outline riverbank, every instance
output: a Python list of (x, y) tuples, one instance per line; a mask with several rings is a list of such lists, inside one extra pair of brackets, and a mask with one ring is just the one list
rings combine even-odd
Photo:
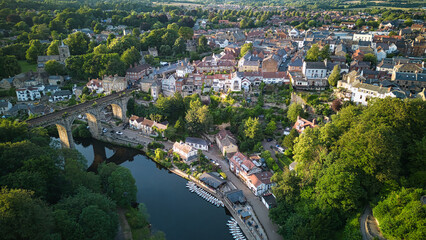
[[(148, 146), (150, 142), (146, 141), (146, 137), (143, 141), (138, 141), (138, 139), (134, 138), (133, 139), (129, 138), (124, 136), (119, 138), (116, 135), (114, 138), (105, 136), (98, 140), (111, 144), (117, 144), (120, 146), (133, 148), (153, 161), (165, 168), (172, 173), (182, 178), (195, 183), (203, 189), (207, 191), (220, 200), (225, 203), (225, 206), (231, 214), (237, 221), (240, 227), (248, 239), (259, 240), (264, 240), (268, 239), (267, 235), (263, 228), (262, 224), (257, 217), (256, 213), (252, 211), (252, 217), (254, 222), (257, 223), (258, 229), (251, 228), (242, 221), (239, 215), (238, 211), (242, 211), (246, 209), (241, 207), (238, 208), (233, 206), (233, 205), (225, 196), (223, 192), (218, 192), (210, 188), (193, 176), (184, 172), (173, 165), (173, 167), (169, 167), (165, 166), (163, 162), (154, 158), (149, 152)], [(173, 143), (169, 142), (162, 142), (166, 147), (166, 149), (171, 149)], [(249, 205), (247, 209), (252, 210), (253, 210), (253, 207)], [(151, 141), (155, 141), (152, 138)]]

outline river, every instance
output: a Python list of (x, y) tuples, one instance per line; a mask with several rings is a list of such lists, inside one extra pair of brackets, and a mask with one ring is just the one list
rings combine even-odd
[(144, 203), (150, 216), (149, 220), (152, 225), (154, 231), (164, 231), (168, 240), (196, 240), (200, 239), (207, 240), (220, 240), (233, 239), (229, 232), (226, 224), (229, 216), (226, 209), (214, 206), (193, 193), (189, 192), (185, 186), (187, 181), (163, 168), (136, 150), (112, 145), (92, 139), (92, 140), (76, 141), (76, 149), (85, 156), (88, 162), (89, 170), (94, 170), (100, 162), (107, 161), (111, 161), (129, 169), (135, 178), (138, 191), (137, 196), (138, 202)]

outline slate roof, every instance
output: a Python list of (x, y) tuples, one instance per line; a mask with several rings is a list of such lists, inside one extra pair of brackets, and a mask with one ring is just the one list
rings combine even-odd
[(426, 73), (416, 73), (418, 74), (412, 73), (403, 73), (397, 72), (395, 76), (395, 80), (401, 80), (418, 81), (426, 81)]
[(203, 173), (200, 177), (199, 179), (203, 182), (211, 187), (212, 187), (216, 189), (226, 182), (223, 180), (211, 173)]
[(244, 195), (242, 190), (240, 190), (236, 189), (226, 193), (226, 197), (233, 203), (235, 204), (237, 203), (244, 204), (246, 201), (246, 199)]
[(208, 145), (207, 141), (203, 139), (199, 138), (191, 137), (187, 137), (185, 140), (185, 142), (187, 142), (195, 144), (204, 145)]

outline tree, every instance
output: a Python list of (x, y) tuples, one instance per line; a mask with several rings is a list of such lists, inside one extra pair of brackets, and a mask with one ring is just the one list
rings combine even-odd
[(393, 36), (397, 36), (398, 34), (398, 33), (394, 31), (390, 31), (388, 35), (388, 36), (392, 37)]
[(185, 40), (189, 40), (192, 39), (194, 32), (192, 28), (188, 27), (180, 27), (178, 32), (180, 37), (181, 37)]
[(15, 56), (11, 55), (7, 55), (5, 56), (0, 56), (0, 76), (1, 78), (5, 78), (13, 76), (21, 72), (21, 67), (18, 62)]
[(328, 78), (328, 82), (330, 86), (334, 87), (337, 86), (337, 83), (340, 78), (340, 68), (339, 64), (336, 64), (334, 67), (332, 72)]
[(85, 34), (81, 32), (77, 32), (70, 34), (67, 39), (64, 40), (64, 43), (69, 46), (70, 52), (73, 55), (80, 55), (85, 54), (88, 50), (88, 45), (90, 41), (89, 37)]
[(319, 49), (318, 45), (317, 44), (313, 44), (309, 50), (308, 49), (307, 54), (305, 58), (306, 61), (318, 61), (320, 52)]
[(365, 25), (365, 20), (363, 19), (358, 19), (355, 23), (355, 25), (358, 27), (356, 28), (360, 28)]
[(296, 103), (291, 103), (289, 107), (287, 113), (287, 118), (292, 122), (296, 122), (298, 116), (302, 116), (304, 112), (302, 106)]
[(36, 63), (37, 61), (37, 57), (43, 53), (43, 49), (42, 45), (39, 40), (31, 40), (30, 45), (26, 53), (26, 58), (28, 62), (32, 63)]
[(242, 57), (248, 52), (253, 50), (253, 44), (251, 43), (245, 43), (241, 48), (240, 53), (240, 57)]
[(253, 118), (249, 117), (245, 122), (244, 127), (244, 134), (246, 138), (253, 139), (258, 138), (261, 134), (261, 130), (259, 120), (258, 118)]
[(122, 60), (125, 64), (127, 69), (130, 65), (140, 62), (141, 56), (138, 50), (133, 46), (132, 47), (126, 50), (121, 57), (121, 62)]
[(104, 29), (105, 31), (105, 27), (100, 23), (96, 23), (96, 25), (94, 27), (94, 32), (98, 34), (100, 34)]
[(377, 65), (377, 57), (372, 53), (368, 53), (364, 55), (363, 60), (364, 61), (370, 62), (373, 68), (374, 67)]
[(52, 41), (47, 50), (47, 55), (59, 55), (59, 48), (58, 48), (60, 43), (59, 40), (55, 40), (53, 41)]
[[(60, 220), (57, 227), (62, 238), (67, 238), (70, 236), (75, 236), (84, 235), (79, 239), (113, 239), (116, 234), (117, 229), (118, 219), (116, 212), (116, 204), (109, 198), (101, 194), (94, 193), (84, 187), (80, 187), (76, 194), (62, 200), (55, 206), (55, 219)], [(98, 221), (97, 218), (101, 218)]]
[(316, 25), (316, 21), (314, 20), (310, 20), (308, 23), (309, 26), (311, 27), (315, 27)]
[(66, 74), (66, 70), (64, 65), (60, 63), (55, 60), (50, 60), (45, 63), (45, 71), (51, 75), (64, 75)]
[(330, 57), (330, 48), (329, 44), (326, 44), (321, 50), (319, 53), (319, 58), (320, 56), (322, 60), (329, 59)]
[(207, 106), (205, 105), (203, 106), (198, 98), (195, 100), (190, 101), (190, 105), (189, 109), (186, 114), (185, 119), (187, 123), (187, 127), (190, 132), (199, 134), (202, 132), (206, 131), (212, 122), (212, 118)]
[(275, 121), (271, 120), (267, 125), (265, 129), (265, 134), (271, 136), (274, 134), (277, 128)]
[(342, 107), (342, 100), (338, 99), (334, 99), (332, 103), (331, 107), (334, 112), (336, 112), (340, 111), (340, 110)]
[(177, 32), (179, 31), (179, 25), (175, 23), (170, 23), (172, 24), (168, 24), (167, 29), (169, 30), (173, 30)]
[(198, 52), (200, 53), (205, 52), (209, 50), (209, 47), (207, 43), (207, 39), (203, 34), (198, 40)]
[(294, 141), (299, 135), (296, 129), (292, 128), (290, 131), (289, 135), (285, 136), (282, 143), (284, 147), (289, 148), (287, 149), (293, 150), (294, 142)]
[(186, 41), (181, 37), (179, 37), (175, 42), (173, 46), (173, 51), (176, 53), (174, 54), (179, 54), (185, 52), (186, 48)]
[(388, 239), (405, 239), (409, 240), (414, 239), (424, 239), (426, 236), (424, 229), (426, 216), (426, 206), (420, 202), (420, 198), (426, 194), (425, 189), (411, 189), (402, 188), (402, 189), (391, 193), (387, 198), (380, 202), (378, 204), (373, 210), (374, 215), (380, 223), (380, 228), (384, 236)]
[(45, 203), (38, 199), (34, 198), (34, 192), (21, 189), (9, 189), (2, 187), (0, 194), (0, 233), (3, 239), (44, 239), (51, 232), (53, 225), (52, 213)]
[(115, 34), (111, 33), (108, 35), (107, 42), (107, 46), (109, 46), (113, 40), (114, 38), (115, 40)]

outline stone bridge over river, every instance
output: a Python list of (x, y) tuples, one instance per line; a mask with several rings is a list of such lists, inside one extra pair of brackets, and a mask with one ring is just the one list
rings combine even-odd
[(75, 119), (77, 119), (79, 115), (85, 115), (88, 121), (89, 129), (93, 137), (98, 139), (100, 136), (102, 131), (100, 121), (102, 110), (109, 106), (112, 108), (113, 116), (126, 122), (127, 102), (132, 96), (131, 92), (134, 90), (126, 90), (120, 92), (114, 93), (101, 98), (94, 99), (83, 103), (56, 111), (33, 119), (27, 120), (27, 123), (32, 127), (56, 125), (62, 145), (69, 148), (74, 148), (74, 141), (72, 135), (72, 125)]

